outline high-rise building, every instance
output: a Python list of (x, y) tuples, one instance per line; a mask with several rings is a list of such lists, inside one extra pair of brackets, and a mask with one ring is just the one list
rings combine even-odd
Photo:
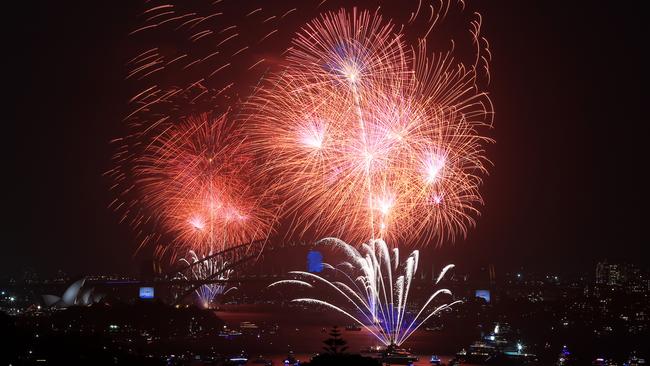
[(626, 291), (638, 293), (647, 291), (646, 287), (648, 286), (648, 279), (643, 270), (632, 264), (610, 264), (606, 262), (599, 262), (596, 267), (596, 276), (595, 281), (596, 285), (613, 287), (625, 289)]
[(608, 269), (607, 280), (606, 284), (610, 286), (621, 286), (625, 281), (625, 276), (623, 272), (623, 266), (616, 264), (611, 264)]
[(596, 276), (595, 281), (597, 285), (603, 285), (606, 283), (607, 279), (606, 273), (606, 269), (608, 265), (606, 261), (604, 262), (599, 262), (596, 267)]

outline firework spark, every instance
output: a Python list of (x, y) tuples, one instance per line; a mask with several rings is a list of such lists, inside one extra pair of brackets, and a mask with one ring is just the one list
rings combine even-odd
[[(470, 22), (471, 61), (461, 63), (459, 40), (455, 35), (450, 48), (434, 53), (426, 53), (425, 40), (435, 34), (437, 46), (442, 44), (436, 30), (451, 9), (465, 9), (464, 1), (446, 0), (425, 6), (414, 2), (411, 7), (399, 6), (404, 16), (401, 23), (381, 19), (378, 11), (325, 13), (345, 5), (338, 0), (301, 1), (270, 7), (257, 0), (233, 7), (224, 1), (171, 2), (154, 0), (145, 2), (137, 27), (130, 35), (139, 51), (127, 62), (127, 78), (135, 90), (129, 102), (131, 110), (125, 118), (126, 135), (115, 140), (114, 168), (107, 172), (118, 195), (111, 205), (143, 240), (140, 246), (181, 243), (179, 253), (198, 245), (205, 252), (222, 240), (211, 227), (224, 228), (223, 222), (251, 214), (247, 208), (262, 202), (264, 198), (248, 196), (224, 199), (232, 205), (214, 199), (210, 204), (225, 209), (216, 217), (206, 205), (210, 196), (200, 184), (193, 198), (189, 186), (172, 188), (187, 193), (172, 200), (171, 194), (161, 195), (162, 178), (147, 175), (160, 163), (151, 152), (173, 133), (181, 133), (184, 124), (202, 114), (241, 116), (239, 102), (248, 98), (252, 85), (262, 86), (245, 105), (243, 116), (248, 119), (247, 154), (264, 163), (246, 191), (270, 184), (269, 193), (293, 215), (292, 230), (301, 234), (338, 236), (359, 243), (371, 237), (409, 244), (412, 237), (453, 238), (471, 225), (481, 199), (477, 189), (486, 170), (483, 151), (484, 139), (477, 130), (491, 123), (492, 107), (482, 84), (489, 79), (489, 53), (487, 41), (481, 35), (481, 18), (477, 13)], [(282, 45), (294, 34), (295, 24), (306, 24), (287, 51)], [(388, 9), (392, 2), (378, 0), (379, 9)], [(234, 204), (239, 200), (248, 202), (243, 209)], [(325, 14), (316, 20), (306, 22), (321, 13)], [(287, 68), (277, 69), (285, 60)]]
[[(292, 301), (324, 306), (343, 314), (362, 326), (386, 346), (398, 346), (405, 342), (424, 322), (461, 301), (454, 301), (433, 307), (433, 302), (440, 294), (452, 295), (448, 289), (440, 289), (434, 292), (416, 312), (408, 312), (411, 283), (418, 268), (419, 254), (417, 250), (412, 252), (403, 263), (399, 264), (399, 251), (396, 247), (391, 251), (383, 240), (377, 239), (361, 246), (361, 252), (339, 239), (327, 238), (318, 242), (332, 245), (343, 250), (349, 259), (336, 266), (324, 263), (324, 268), (342, 275), (343, 281), (331, 281), (322, 276), (313, 273), (298, 271), (289, 272), (298, 279), (277, 281), (269, 286), (296, 285), (317, 289), (321, 295), (332, 291), (340, 301), (327, 301), (316, 298), (297, 298)], [(453, 265), (447, 265), (437, 278), (436, 285), (453, 266)]]
[[(490, 125), (493, 113), (490, 100), (479, 86), (479, 67), (455, 61), (453, 51), (428, 55), (423, 39), (414, 48), (406, 43), (405, 37), (394, 25), (377, 14), (354, 9), (351, 13), (344, 10), (325, 14), (307, 24), (296, 36), (287, 54), (285, 67), (267, 78), (247, 104), (249, 133), (256, 143), (249, 147), (267, 160), (260, 179), (265, 180), (288, 201), (287, 210), (295, 215), (298, 234), (336, 235), (357, 244), (369, 238), (382, 238), (403, 242), (413, 239), (452, 239), (474, 223), (478, 203), (482, 202), (478, 189), (482, 175), (487, 173), (484, 146), (490, 140), (479, 133), (480, 129)], [(476, 25), (471, 40), (480, 37)]]
[(227, 114), (215, 118), (203, 114), (170, 126), (145, 148), (140, 156), (135, 158), (136, 184), (144, 198), (142, 202), (147, 205), (164, 231), (174, 238), (171, 244), (160, 249), (172, 248), (174, 252), (184, 249), (199, 250), (204, 253), (210, 253), (265, 237), (271, 228), (274, 220), (274, 212), (265, 205), (264, 191), (249, 184), (247, 177), (254, 168), (252, 160), (240, 150), (245, 140), (237, 130), (228, 125)]
[(227, 268), (228, 262), (216, 257), (206, 259), (206, 257), (211, 257), (213, 253), (209, 252), (207, 256), (198, 256), (194, 250), (189, 250), (187, 258), (181, 258), (180, 262), (190, 267), (190, 273), (186, 278), (199, 281), (211, 278), (216, 274), (219, 275), (215, 278), (218, 282), (203, 284), (195, 290), (201, 305), (205, 308), (209, 308), (217, 296), (224, 295), (230, 291), (236, 289), (236, 287), (227, 287), (225, 283), (230, 277), (233, 271)]
[(172, 262), (191, 249), (206, 253), (258, 238), (269, 231), (269, 211), (263, 203), (264, 194), (247, 181), (252, 169), (251, 160), (241, 155), (242, 134), (231, 137), (226, 135), (235, 133), (224, 117), (237, 107), (239, 84), (254, 85), (263, 71), (257, 52), (265, 52), (280, 21), (269, 16), (269, 10), (250, 4), (233, 7), (220, 1), (172, 2), (154, 0), (143, 2), (144, 8), (138, 16), (139, 25), (130, 33), (132, 45), (141, 49), (127, 63), (127, 80), (135, 90), (129, 104), (131, 110), (124, 119), (125, 135), (113, 141), (116, 148), (113, 168), (106, 173), (114, 182), (112, 189), (118, 195), (109, 206), (121, 214), (122, 220), (129, 224), (142, 240), (140, 247), (156, 246), (158, 260), (170, 252)]

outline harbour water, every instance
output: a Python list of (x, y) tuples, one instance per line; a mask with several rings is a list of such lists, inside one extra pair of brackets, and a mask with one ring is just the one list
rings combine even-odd
[[(262, 356), (273, 361), (275, 365), (281, 365), (289, 351), (293, 351), (298, 360), (307, 360), (316, 353), (322, 352), (323, 340), (329, 337), (329, 331), (333, 325), (339, 325), (343, 339), (347, 341), (349, 352), (357, 353), (364, 349), (381, 345), (366, 329), (356, 330), (346, 330), (345, 326), (351, 323), (349, 319), (329, 311), (297, 307), (289, 309), (263, 305), (227, 305), (216, 311), (217, 315), (226, 322), (226, 328), (239, 330), (242, 334), (234, 336), (223, 336), (215, 339), (215, 347), (221, 351), (237, 354), (243, 351), (251, 357)], [(430, 365), (429, 361), (432, 354), (437, 354), (446, 364), (462, 346), (470, 343), (475, 337), (474, 332), (466, 332), (456, 329), (446, 329), (430, 331), (419, 329), (402, 345), (420, 359), (414, 365)], [(246, 322), (254, 324), (257, 328), (248, 326), (242, 328), (241, 324)]]

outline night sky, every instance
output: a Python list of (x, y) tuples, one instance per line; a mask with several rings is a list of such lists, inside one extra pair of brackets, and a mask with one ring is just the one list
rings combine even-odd
[[(486, 204), (468, 238), (439, 249), (425, 248), (424, 256), (434, 255), (468, 268), (494, 263), (498, 269), (524, 267), (572, 268), (593, 271), (593, 262), (604, 259), (632, 261), (648, 266), (648, 258), (641, 255), (645, 238), (647, 136), (642, 131), (647, 121), (646, 102), (647, 59), (641, 55), (645, 44), (640, 3), (511, 0), (474, 2), (484, 17), (484, 33), (490, 41), (493, 55), (491, 93), (496, 111), (495, 129), (488, 133), (498, 142), (489, 148), (489, 157), (495, 164), (482, 190)], [(3, 253), (0, 257), (1, 275), (14, 273), (30, 268), (46, 274), (60, 268), (71, 274), (109, 272), (137, 273), (140, 256), (134, 256), (137, 240), (129, 227), (118, 223), (119, 217), (106, 207), (113, 198), (109, 180), (101, 175), (111, 167), (109, 140), (120, 136), (130, 92), (125, 82), (126, 62), (135, 52), (127, 34), (135, 26), (138, 7), (129, 2), (81, 2), (77, 3), (29, 2), (21, 9), (5, 13), (3, 46), (4, 102), (10, 113), (4, 119), (4, 154), (11, 167), (2, 174), (5, 187)]]

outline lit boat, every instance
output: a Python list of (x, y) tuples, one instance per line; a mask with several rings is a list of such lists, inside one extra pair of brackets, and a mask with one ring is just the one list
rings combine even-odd
[(465, 358), (471, 363), (477, 362), (479, 363), (483, 363), (491, 361), (497, 353), (496, 347), (483, 342), (476, 342), (471, 345), (466, 353)]
[(439, 326), (428, 326), (424, 328), (427, 331), (441, 331), (443, 329), (442, 326), (438, 325)]
[(360, 350), (360, 354), (365, 357), (376, 358), (380, 358), (382, 353), (385, 352), (385, 348), (381, 346), (372, 346)]
[(263, 358), (261, 355), (251, 361), (251, 364), (257, 365), (272, 366), (273, 364), (274, 363), (270, 360)]
[(616, 366), (617, 364), (616, 362), (611, 359), (607, 359), (603, 357), (599, 357), (595, 359), (594, 360), (592, 363), (593, 366)]
[(221, 331), (220, 331), (218, 335), (221, 337), (228, 337), (241, 336), (242, 334), (242, 333), (238, 331), (225, 328)]
[(240, 328), (243, 329), (249, 329), (254, 330), (260, 328), (255, 324), (251, 322), (245, 321), (240, 323)]
[(562, 350), (559, 355), (556, 364), (558, 366), (567, 366), (573, 364), (573, 358), (566, 345), (564, 346), (563, 346)]
[(419, 359), (404, 349), (393, 346), (389, 346), (378, 361), (388, 364), (407, 365), (411, 365)]
[(235, 365), (244, 365), (248, 362), (248, 358), (246, 354), (243, 352), (238, 355), (233, 356), (229, 358), (230, 363), (234, 364)]
[(436, 355), (432, 355), (430, 359), (430, 364), (433, 365), (442, 365), (442, 360)]
[(645, 359), (637, 357), (636, 352), (633, 352), (629, 358), (623, 365), (626, 366), (642, 366), (646, 365)]
[(348, 331), (361, 331), (361, 327), (355, 324), (350, 324), (352, 325), (348, 325), (344, 328)]
[(286, 359), (283, 361), (284, 365), (293, 366), (298, 366), (300, 365), (300, 361), (299, 360), (295, 358), (293, 351), (289, 351), (289, 352)]
[(419, 359), (410, 353), (406, 350), (395, 346), (390, 346), (385, 348), (380, 346), (374, 346), (376, 347), (371, 347), (361, 350), (360, 354), (365, 357), (373, 358), (383, 363), (390, 364), (407, 365), (411, 365)]

